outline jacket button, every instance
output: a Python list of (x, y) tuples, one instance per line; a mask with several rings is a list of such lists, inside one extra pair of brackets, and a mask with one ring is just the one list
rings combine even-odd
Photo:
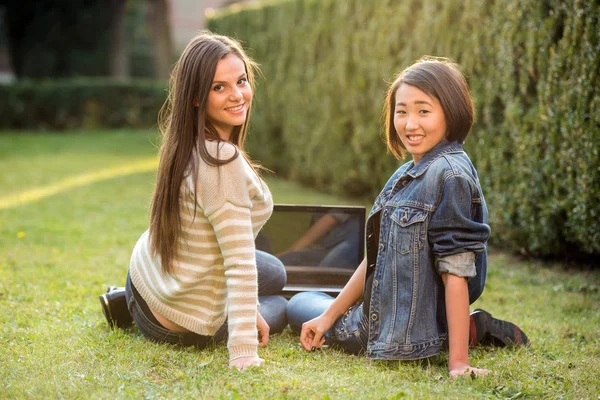
[(373, 286), (377, 287), (378, 285), (378, 281), (376, 280), (373, 281)]
[(371, 318), (374, 322), (375, 321), (377, 320), (377, 314), (373, 313), (371, 316)]
[(408, 183), (408, 181), (407, 180), (403, 180), (401, 183), (404, 188)]
[(384, 251), (385, 246), (384, 245), (382, 242), (379, 246), (380, 251)]

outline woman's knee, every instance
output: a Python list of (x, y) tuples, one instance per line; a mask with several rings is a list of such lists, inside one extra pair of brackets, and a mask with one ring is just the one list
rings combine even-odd
[(274, 296), (263, 296), (259, 297), (259, 304), (260, 302), (259, 311), (269, 326), (271, 334), (279, 333), (283, 331), (287, 325), (287, 319), (286, 312), (287, 300), (282, 296)]
[(263, 251), (256, 251), (256, 260), (258, 273), (259, 295), (270, 295), (279, 294), (286, 284), (287, 279), (287, 275), (284, 264), (276, 257)]
[(293, 296), (288, 302), (286, 308), (286, 313), (287, 319), (291, 329), (295, 332), (299, 332), (301, 328), (301, 325), (305, 322), (302, 317), (302, 312), (305, 301), (303, 298), (304, 293), (300, 293)]
[(290, 326), (295, 332), (300, 332), (303, 323), (320, 315), (326, 310), (333, 300), (332, 296), (319, 292), (302, 292), (295, 295), (288, 301), (286, 309), (287, 319)]

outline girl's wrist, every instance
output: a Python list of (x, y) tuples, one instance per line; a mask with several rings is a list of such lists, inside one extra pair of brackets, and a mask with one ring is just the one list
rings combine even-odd
[(333, 309), (330, 307), (324, 312), (323, 312), (322, 316), (328, 320), (331, 324), (332, 325), (343, 313), (338, 312), (338, 311)]

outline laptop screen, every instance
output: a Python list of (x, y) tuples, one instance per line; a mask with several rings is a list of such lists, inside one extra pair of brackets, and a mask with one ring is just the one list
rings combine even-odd
[(274, 206), (274, 212), (259, 234), (256, 239), (256, 248), (277, 256), (285, 264), (288, 277), (285, 291), (294, 292), (309, 290), (317, 290), (337, 294), (345, 284), (364, 257), (364, 231), (366, 208), (358, 206), (328, 206), (284, 205), (279, 204)]

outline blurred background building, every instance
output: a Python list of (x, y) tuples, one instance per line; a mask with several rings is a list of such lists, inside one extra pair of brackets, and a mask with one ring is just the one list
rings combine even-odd
[(169, 0), (171, 29), (173, 42), (176, 49), (181, 50), (196, 33), (205, 27), (206, 14), (211, 14), (212, 10), (217, 10), (231, 5), (237, 3), (257, 2), (257, 0)]

